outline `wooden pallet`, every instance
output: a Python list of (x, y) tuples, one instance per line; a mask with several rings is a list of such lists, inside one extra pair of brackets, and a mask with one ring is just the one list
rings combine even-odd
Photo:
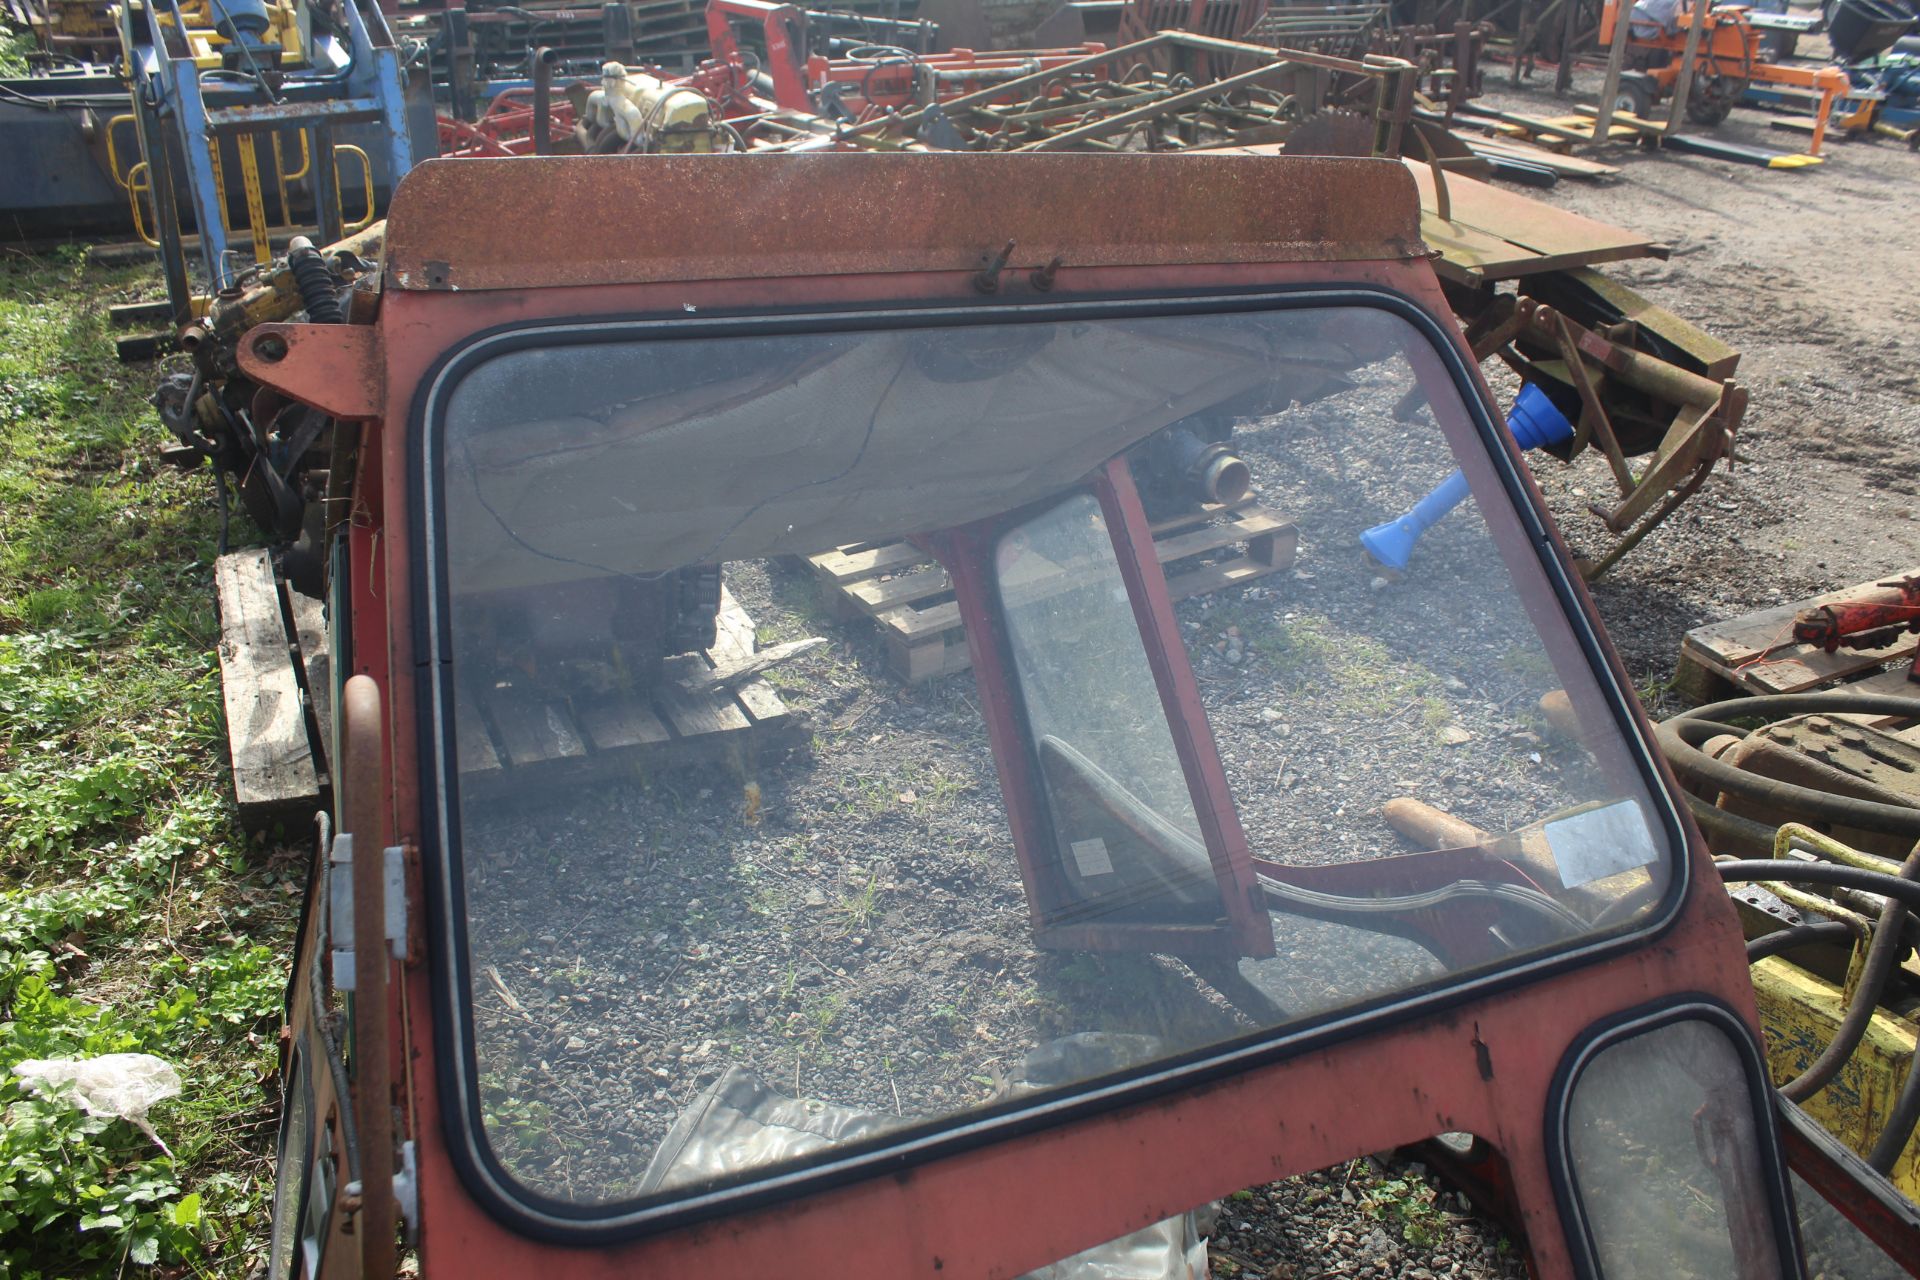
[(251, 832), (308, 822), (330, 791), (328, 760), (331, 704), (329, 662), (323, 607), (319, 601), (301, 595), (277, 579), (269, 552), (258, 549), (222, 555), (214, 567), (220, 626), (219, 658), (235, 793), (243, 826)]
[(694, 692), (684, 685), (724, 663), (750, 656), (755, 650), (754, 623), (728, 590), (723, 586), (716, 644), (708, 652), (668, 658), (654, 687), (646, 692), (566, 699), (504, 681), (482, 689), (465, 680), (456, 685), (459, 765), (463, 788), (482, 794), (500, 787), (521, 793), (530, 776), (551, 774), (571, 782), (629, 774), (635, 770), (682, 766), (731, 759), (744, 765), (748, 753), (784, 743), (794, 723), (790, 711), (764, 678), (752, 677), (733, 687)]
[(1701, 704), (1741, 693), (1761, 694), (1794, 693), (1846, 681), (1849, 692), (1909, 694), (1920, 700), (1920, 685), (1906, 678), (1920, 641), (1920, 636), (1904, 633), (1889, 645), (1869, 650), (1840, 649), (1831, 654), (1791, 639), (1792, 620), (1803, 610), (1860, 598), (1873, 590), (1879, 582), (1920, 574), (1920, 566), (1879, 576), (1874, 580), (1814, 597), (1695, 628), (1683, 637), (1674, 687), (1684, 695)]
[[(807, 560), (842, 618), (870, 617), (882, 628), (894, 674), (911, 683), (969, 669), (970, 659), (959, 611), (946, 572), (910, 543), (898, 542), (849, 544)], [(1249, 498), (1227, 506), (1211, 506), (1153, 525), (1155, 545), (1173, 599), (1178, 600), (1250, 582), (1293, 566), (1298, 540), (1296, 527)]]

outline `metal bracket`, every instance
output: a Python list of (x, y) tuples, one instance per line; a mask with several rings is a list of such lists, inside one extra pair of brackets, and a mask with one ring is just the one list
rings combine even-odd
[(345, 992), (355, 990), (357, 976), (352, 941), (354, 934), (353, 891), (352, 877), (353, 837), (349, 832), (335, 835), (329, 850), (327, 941), (331, 953), (332, 983), (335, 990)]
[(236, 346), (236, 360), (247, 377), (334, 417), (354, 422), (378, 417), (384, 406), (384, 362), (373, 327), (362, 324), (262, 323), (250, 330)]
[[(353, 836), (349, 833), (336, 834), (329, 849), (327, 937), (332, 959), (333, 987), (340, 992), (355, 990), (357, 978), (356, 956), (351, 944), (354, 933), (353, 882)], [(408, 920), (405, 887), (404, 847), (395, 846), (382, 849), (384, 890), (384, 933), (392, 958), (405, 962)]]

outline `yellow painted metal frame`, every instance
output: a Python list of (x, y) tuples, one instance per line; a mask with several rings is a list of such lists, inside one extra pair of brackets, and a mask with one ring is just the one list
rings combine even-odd
[[(1853, 1150), (1864, 1156), (1878, 1138), (1912, 1063), (1920, 1028), (1911, 1020), (1877, 1009), (1858, 1048), (1831, 1082), (1800, 1105), (1808, 1114)], [(1769, 1070), (1776, 1085), (1800, 1075), (1833, 1038), (1848, 1005), (1842, 988), (1804, 970), (1782, 957), (1771, 957), (1754, 964), (1751, 973), (1768, 1050)], [(1907, 1197), (1920, 1200), (1920, 1141), (1911, 1140), (1889, 1174), (1892, 1181)]]
[[(1769, 1069), (1777, 1085), (1799, 1076), (1834, 1038), (1853, 997), (1876, 922), (1825, 897), (1772, 880), (1761, 885), (1796, 909), (1843, 922), (1853, 932), (1854, 944), (1844, 986), (1839, 986), (1780, 957), (1768, 957), (1752, 966), (1751, 973), (1768, 1048)], [(1831, 1082), (1801, 1104), (1805, 1111), (1842, 1142), (1864, 1156), (1875, 1145), (1914, 1062), (1920, 1024), (1878, 1008), (1859, 1046)], [(1780, 861), (1802, 848), (1844, 865), (1884, 874), (1899, 874), (1900, 863), (1856, 849), (1803, 824), (1786, 823), (1776, 833), (1773, 857)], [(1915, 1135), (1894, 1165), (1889, 1178), (1908, 1196), (1920, 1201), (1920, 1134)]]

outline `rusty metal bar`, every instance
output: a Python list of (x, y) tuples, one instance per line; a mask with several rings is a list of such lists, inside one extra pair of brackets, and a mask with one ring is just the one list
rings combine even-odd
[(532, 118), (530, 124), (530, 136), (533, 153), (537, 155), (550, 154), (552, 149), (550, 109), (554, 69), (558, 61), (558, 54), (551, 47), (542, 46), (534, 52), (532, 59)]
[(1571, 332), (1566, 318), (1556, 313), (1554, 318), (1560, 349), (1568, 364), (1569, 372), (1587, 412), (1582, 418), (1590, 416), (1594, 433), (1599, 437), (1602, 449), (1622, 495), (1630, 494), (1635, 486), (1635, 480), (1603, 406), (1586, 368), (1584, 360)]
[(1369, 54), (1359, 61), (1314, 52), (1271, 47), (1201, 35), (1179, 30), (1171, 30), (1160, 33), (1172, 44), (1192, 49), (1284, 61), (1356, 75), (1369, 75), (1401, 68), (1413, 69), (1413, 65), (1400, 58)]
[(1089, 68), (1103, 65), (1172, 43), (1167, 32), (1147, 39), (1045, 69), (955, 98), (895, 116), (877, 116), (872, 120), (849, 127), (841, 136), (850, 136), (878, 130), (889, 125), (906, 129), (921, 122), (936, 107), (946, 115), (1006, 94), (1014, 90), (1041, 85), (1051, 80)]
[(1162, 116), (1187, 106), (1221, 95), (1292, 69), (1291, 62), (1278, 61), (1268, 65), (1199, 87), (1056, 134), (1013, 148), (1017, 153), (1050, 150), (1124, 131), (1135, 124)]
[(1610, 131), (1625, 57), (1630, 21), (1628, 5), (1619, 0), (1604, 0), (1614, 13), (1615, 19), (1606, 72), (1590, 141), (1605, 143), (1610, 142)]
[(1672, 92), (1666, 126), (1669, 134), (1677, 132), (1685, 119), (1685, 110), (1696, 73), (1696, 62), (1703, 30), (1710, 19), (1711, 0), (1694, 0), (1683, 56)]

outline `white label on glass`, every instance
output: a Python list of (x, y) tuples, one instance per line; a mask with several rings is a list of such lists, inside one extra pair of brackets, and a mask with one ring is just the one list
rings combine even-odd
[(1544, 824), (1543, 833), (1556, 862), (1564, 886), (1571, 888), (1641, 867), (1655, 861), (1657, 848), (1635, 802), (1624, 801)]
[(1113, 866), (1103, 839), (1097, 838), (1073, 842), (1070, 848), (1080, 875), (1086, 878), (1113, 873)]

